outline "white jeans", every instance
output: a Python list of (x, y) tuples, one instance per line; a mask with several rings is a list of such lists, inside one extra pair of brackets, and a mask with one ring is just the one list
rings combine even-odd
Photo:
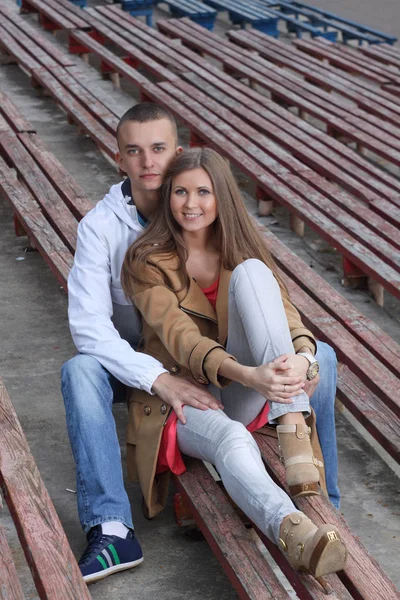
[[(187, 421), (184, 426), (178, 420), (177, 435), (179, 448), (185, 454), (214, 464), (229, 495), (253, 522), (274, 542), (278, 542), (280, 525), (285, 516), (297, 510), (286, 493), (274, 483), (266, 471), (257, 445), (246, 427), (261, 412), (266, 400), (259, 393), (238, 383), (233, 383), (223, 390), (209, 385), (211, 393), (221, 399), (224, 409), (202, 411), (189, 406), (183, 407)], [(291, 337), (278, 283), (269, 268), (258, 259), (249, 259), (234, 269), (229, 287), (227, 352), (235, 356), (240, 363), (249, 366), (256, 366), (270, 362), (280, 355), (293, 352)], [(270, 403), (269, 423), (275, 422), (278, 417), (288, 412), (302, 412), (307, 416), (310, 412), (309, 398), (302, 391), (291, 404)]]

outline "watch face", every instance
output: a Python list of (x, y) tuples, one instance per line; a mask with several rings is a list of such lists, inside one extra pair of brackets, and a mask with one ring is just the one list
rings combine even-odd
[(310, 380), (314, 379), (317, 375), (319, 371), (319, 366), (318, 362), (314, 362), (314, 363), (310, 365), (307, 374), (307, 379)]

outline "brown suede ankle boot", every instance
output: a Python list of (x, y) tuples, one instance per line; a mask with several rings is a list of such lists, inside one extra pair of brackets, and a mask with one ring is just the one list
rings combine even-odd
[(314, 458), (310, 438), (310, 428), (303, 424), (295, 425), (281, 425), (277, 426), (278, 441), (286, 472), (286, 478), (290, 491), (292, 497), (315, 495), (319, 495), (319, 473), (317, 467), (318, 461)]
[(347, 551), (336, 526), (329, 524), (323, 525), (319, 528), (305, 515), (300, 512), (295, 512), (284, 518), (281, 525), (279, 544), (292, 567), (297, 570), (304, 570), (310, 573), (316, 578), (342, 570), (346, 564)]

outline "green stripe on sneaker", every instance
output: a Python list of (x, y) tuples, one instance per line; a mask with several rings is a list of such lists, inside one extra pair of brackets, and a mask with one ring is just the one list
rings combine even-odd
[(104, 560), (99, 554), (96, 558), (101, 564), (103, 568), (103, 569), (107, 569), (108, 567), (108, 566)]
[(109, 544), (108, 548), (111, 552), (113, 556), (115, 565), (121, 564), (120, 563), (120, 559), (118, 554), (113, 544)]

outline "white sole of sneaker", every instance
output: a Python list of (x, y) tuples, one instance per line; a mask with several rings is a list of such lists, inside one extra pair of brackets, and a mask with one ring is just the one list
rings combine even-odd
[(107, 568), (100, 572), (94, 573), (90, 575), (84, 576), (83, 578), (86, 583), (92, 583), (102, 579), (112, 574), (138, 566), (139, 564), (143, 562), (143, 557), (137, 560), (128, 563), (124, 563)]

